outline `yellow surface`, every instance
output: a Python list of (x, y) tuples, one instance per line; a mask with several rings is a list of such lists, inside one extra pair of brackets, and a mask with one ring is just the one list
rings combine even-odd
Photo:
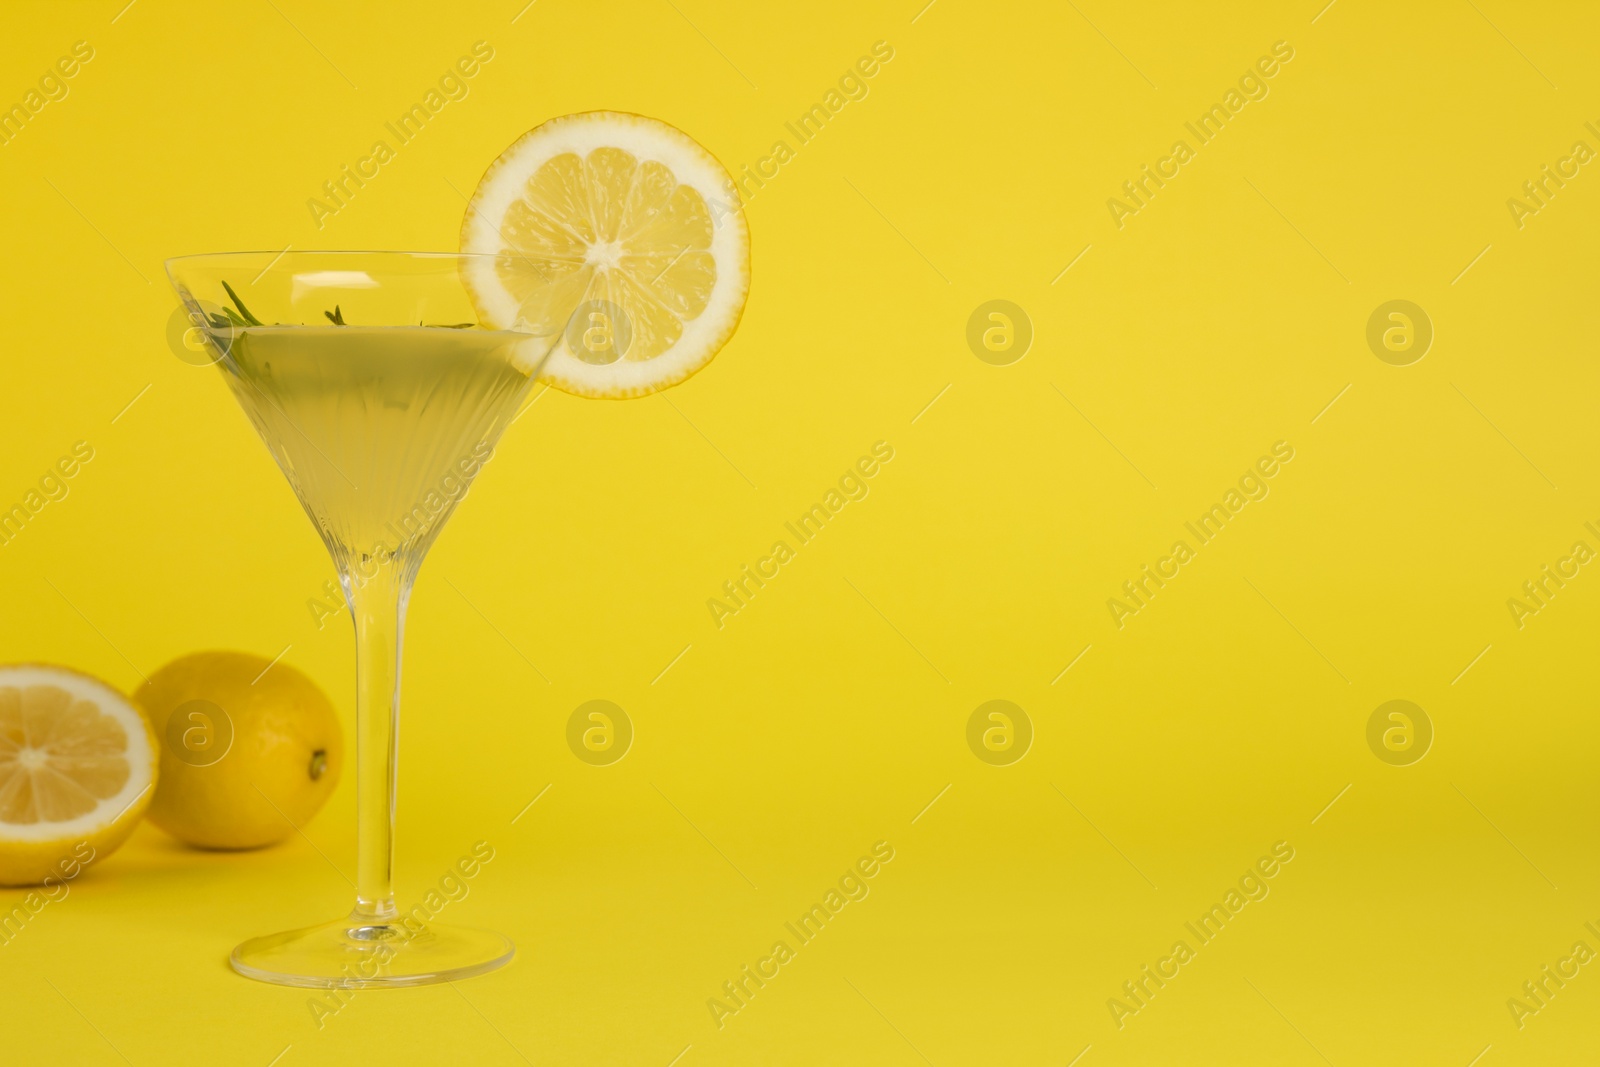
[[(0, 152), (6, 231), (0, 502), (20, 501), (79, 440), (95, 453), (0, 553), (3, 658), (67, 662), (129, 688), (172, 655), (210, 646), (279, 654), (330, 690), (350, 728), (353, 644), (343, 613), (315, 623), (331, 565), (219, 376), (170, 354), (164, 256), (241, 248), (450, 247), (477, 175), (515, 136), (551, 115), (600, 107), (652, 113), (690, 132), (730, 165), (777, 172), (749, 201), (754, 280), (742, 330), (713, 366), (672, 394), (621, 404), (547, 394), (517, 422), (421, 573), (407, 643), (398, 871), (403, 899), (420, 900), (481, 840), (494, 852), (442, 917), (506, 931), (521, 948), (509, 970), (449, 987), (363, 992), (320, 1020), (304, 993), (235, 978), (223, 961), (239, 939), (334, 917), (351, 897), (353, 782), (285, 846), (244, 856), (189, 852), (149, 826), (0, 947), (8, 1063), (299, 1064), (1069, 1064), (1561, 1064), (1585, 1062), (1600, 1037), (1600, 969), (1588, 963), (1519, 1028), (1506, 1003), (1600, 928), (1593, 642), (1600, 604), (1591, 565), (1520, 621), (1506, 603), (1580, 541), (1600, 550), (1592, 313), (1600, 177), (1585, 165), (1534, 215), (1506, 203), (1583, 141), (1600, 151), (1595, 13), (1577, 5), (1456, 4), (1112, 5), (654, 3), (218, 4), (110, 1), (12, 10), (0, 39), (0, 100), (21, 99), (81, 39), (94, 55)], [(1119, 1029), (1108, 1006), (1281, 841), (1294, 851), (1260, 893)], [(335, 213), (306, 206), (480, 40), (494, 56)], [(996, 367), (967, 348), (968, 316), (994, 298), (1024, 307), (1035, 333), (1025, 359)], [(1425, 308), (1435, 335), (1422, 361), (1395, 367), (1367, 347), (1368, 317), (1391, 299)], [(1421, 762), (1394, 767), (1367, 747), (1368, 718), (1391, 699), (1422, 707), (1435, 735)], [(595, 698), (624, 708), (634, 740), (621, 762), (593, 766), (568, 747), (568, 717)], [(990, 699), (1021, 706), (1034, 732), (1021, 761), (996, 767), (967, 747), (969, 717)], [(881, 840), (895, 855), (809, 945), (785, 930)], [(1294, 54), (1209, 145), (1185, 130), (1281, 40)], [(1294, 454), (1209, 545), (1185, 530), (1281, 440)], [(881, 440), (894, 452), (810, 545), (784, 531)], [(894, 54), (807, 144), (786, 129), (881, 40)], [(794, 556), (719, 630), (706, 602), (782, 538)], [(1182, 138), (1194, 155), (1120, 230), (1106, 202)], [(1182, 538), (1194, 555), (1120, 630), (1106, 602)], [(781, 939), (794, 957), (719, 1030), (706, 1003)]]

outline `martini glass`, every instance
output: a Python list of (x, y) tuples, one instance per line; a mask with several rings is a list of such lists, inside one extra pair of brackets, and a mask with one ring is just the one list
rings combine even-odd
[(346, 918), (243, 942), (230, 955), (233, 969), (251, 978), (292, 986), (347, 988), (428, 984), (483, 973), (508, 963), (515, 948), (500, 934), (433, 922), (426, 909), (399, 910), (392, 882), (402, 628), (409, 592), (424, 555), (492, 452), (564, 325), (520, 322), (513, 330), (480, 329), (461, 276), (495, 257), (435, 253), (294, 251), (188, 256), (167, 261), (168, 274), (213, 360), (289, 482), (331, 555), (355, 626), (357, 657), (357, 871), (355, 907)]

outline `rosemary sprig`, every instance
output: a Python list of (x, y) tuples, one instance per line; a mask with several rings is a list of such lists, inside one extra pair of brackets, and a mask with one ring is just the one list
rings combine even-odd
[(237, 308), (237, 314), (233, 309), (223, 308), (230, 320), (237, 320), (234, 324), (240, 326), (248, 325), (259, 326), (265, 325), (251, 313), (227, 281), (223, 279), (222, 284), (229, 297)]

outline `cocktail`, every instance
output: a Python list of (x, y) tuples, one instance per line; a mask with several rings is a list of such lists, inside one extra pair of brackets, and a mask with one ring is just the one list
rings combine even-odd
[(288, 480), (333, 558), (356, 631), (358, 852), (355, 907), (347, 918), (247, 941), (233, 951), (232, 966), (249, 977), (289, 985), (348, 988), (422, 984), (481, 974), (509, 962), (514, 946), (500, 934), (437, 923), (397, 909), (392, 877), (402, 628), (409, 592), (423, 558), (537, 380), (590, 397), (636, 396), (679, 382), (708, 362), (737, 325), (748, 287), (748, 242), (735, 188), (721, 165), (685, 134), (638, 116), (591, 113), (551, 121), (525, 135), (489, 169), (468, 208), (461, 253), (287, 251), (189, 256), (168, 261), (168, 274), (233, 392)]

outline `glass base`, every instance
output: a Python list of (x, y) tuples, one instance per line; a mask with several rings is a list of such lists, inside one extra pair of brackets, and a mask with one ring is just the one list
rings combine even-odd
[(241, 975), (268, 983), (309, 988), (344, 989), (415, 986), (455, 980), (493, 971), (511, 961), (516, 949), (509, 939), (489, 931), (432, 923), (424, 925), (412, 919), (382, 925), (353, 917), (301, 929), (250, 939), (233, 950), (229, 963)]

